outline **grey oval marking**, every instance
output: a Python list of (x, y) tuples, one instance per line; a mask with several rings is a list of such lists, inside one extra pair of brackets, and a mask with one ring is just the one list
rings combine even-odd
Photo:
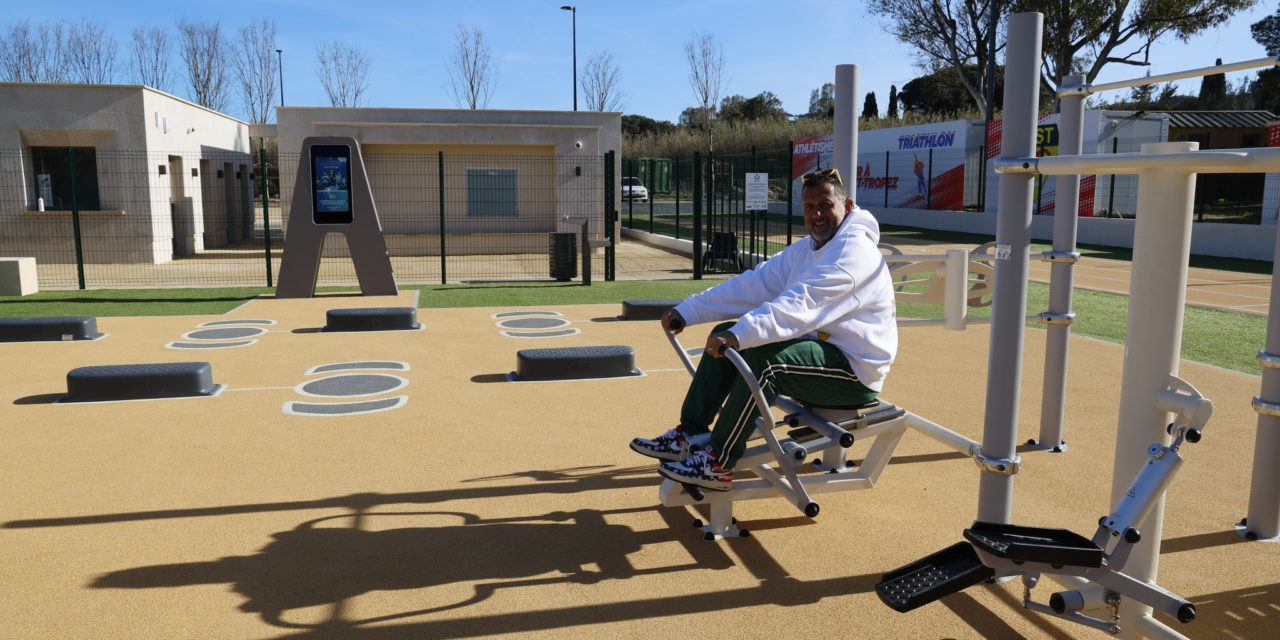
[(288, 414), (324, 417), (332, 417), (372, 413), (391, 410), (400, 407), (407, 403), (408, 396), (398, 396), (393, 398), (350, 403), (339, 403), (325, 404), (290, 401), (284, 404), (283, 411)]
[(504, 336), (516, 338), (541, 338), (562, 337), (576, 335), (581, 331), (575, 328), (544, 331), (535, 331), (513, 332), (505, 331), (501, 332)]
[(516, 311), (512, 312), (503, 312), (494, 314), (490, 317), (494, 319), (513, 317), (532, 316), (561, 316), (561, 312), (551, 311)]
[(352, 370), (363, 370), (382, 369), (389, 370), (408, 371), (410, 368), (408, 364), (404, 362), (390, 361), (358, 361), (354, 362), (335, 363), (315, 366), (304, 373), (310, 375), (329, 372)]
[(257, 340), (246, 340), (248, 341), (226, 342), (220, 342), (216, 343), (210, 342), (195, 343), (174, 341), (168, 344), (166, 348), (179, 349), (217, 349), (241, 347), (251, 345), (257, 342)]
[(509, 329), (547, 329), (564, 327), (570, 324), (569, 321), (560, 318), (538, 317), (528, 317), (503, 320), (497, 323), (497, 326)]
[(409, 383), (407, 379), (397, 376), (382, 374), (343, 374), (302, 383), (295, 388), (297, 392), (304, 395), (324, 397), (351, 397), (373, 395), (401, 389)]
[(197, 326), (201, 327), (229, 326), (254, 325), (275, 325), (277, 321), (265, 319), (247, 319), (243, 320), (222, 320), (206, 322)]
[(227, 328), (201, 329), (184, 334), (184, 338), (195, 340), (221, 340), (245, 338), (261, 335), (266, 333), (266, 329), (259, 327), (229, 327)]

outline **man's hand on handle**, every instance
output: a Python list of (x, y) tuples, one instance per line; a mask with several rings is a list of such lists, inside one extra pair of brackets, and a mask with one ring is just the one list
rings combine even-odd
[(686, 325), (686, 320), (673, 308), (664, 312), (661, 318), (661, 325), (665, 331), (675, 334), (681, 333)]
[(709, 335), (706, 344), (705, 352), (715, 358), (720, 358), (724, 357), (723, 351), (726, 347), (738, 350), (739, 344), (735, 334), (729, 331), (723, 331)]

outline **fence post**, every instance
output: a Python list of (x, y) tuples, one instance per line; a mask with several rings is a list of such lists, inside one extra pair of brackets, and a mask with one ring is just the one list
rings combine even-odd
[(674, 174), (673, 178), (675, 185), (675, 231), (674, 236), (676, 240), (680, 239), (681, 230), (680, 221), (680, 179), (679, 168), (681, 163), (678, 157), (674, 159)]
[(443, 151), (439, 150), (438, 155), (439, 231), (439, 244), (441, 279), (441, 285), (447, 284), (446, 266), (447, 262), (446, 257), (446, 245), (445, 230), (446, 220), (445, 189), (444, 156)]
[[(1112, 173), (1110, 177), (1110, 181), (1108, 199), (1107, 217), (1117, 217), (1114, 208), (1114, 193), (1116, 177), (1116, 173)], [(1118, 138), (1113, 138), (1113, 146), (1112, 153), (1114, 154), (1118, 153)]]
[(695, 151), (693, 157), (693, 237), (692, 241), (693, 251), (693, 280), (702, 280), (702, 235), (701, 231), (702, 215), (702, 177), (701, 156), (699, 152)]
[[(262, 174), (262, 253), (266, 262), (266, 286), (275, 287), (271, 282), (271, 216), (265, 208), (269, 206), (270, 190), (269, 184), (266, 180), (266, 138), (259, 138), (259, 155), (259, 164), (256, 172)], [(275, 163), (277, 167), (280, 163), (280, 158), (276, 156)]]
[(649, 187), (648, 201), (649, 207), (649, 233), (654, 233), (654, 219), (655, 215), (654, 206), (654, 197), (656, 189), (656, 158), (651, 158), (648, 160), (649, 164), (648, 178), (650, 182)]
[(615, 225), (617, 218), (617, 212), (614, 208), (615, 194), (614, 190), (615, 176), (615, 151), (609, 151), (605, 153), (604, 166), (604, 192), (605, 196), (604, 211), (605, 229), (604, 236), (606, 240), (605, 255), (605, 275), (606, 281), (612, 281), (616, 278), (615, 249), (616, 240), (615, 233)]
[(81, 228), (77, 196), (78, 186), (75, 167), (74, 151), (72, 147), (67, 147), (67, 157), (70, 174), (71, 190), (71, 207), (74, 243), (79, 289), (82, 290), (86, 289)]
[(928, 165), (927, 178), (925, 186), (926, 192), (926, 209), (931, 211), (932, 207), (931, 199), (932, 193), (932, 181), (933, 175), (932, 171), (933, 167), (933, 156), (934, 150), (930, 147), (928, 155)]
[(886, 165), (884, 176), (885, 180), (883, 185), (884, 195), (884, 207), (887, 208), (889, 200), (889, 191), (888, 187), (890, 166), (890, 151), (885, 151)]
[(590, 286), (592, 282), (591, 247), (589, 236), (589, 218), (584, 218), (581, 231), (581, 246), (583, 271), (583, 286)]
[[(794, 175), (794, 141), (790, 141), (788, 147), (789, 151), (787, 161), (788, 170), (787, 191), (787, 221), (786, 225), (787, 233), (787, 242), (788, 246), (792, 243), (793, 221)], [(848, 187), (850, 191), (854, 191), (854, 185)], [(844, 179), (851, 179), (851, 176)]]

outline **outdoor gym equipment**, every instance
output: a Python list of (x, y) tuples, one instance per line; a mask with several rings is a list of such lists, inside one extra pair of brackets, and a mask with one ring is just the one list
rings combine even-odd
[[(782, 419), (775, 419), (753, 372), (735, 349), (725, 348), (722, 354), (732, 363), (750, 390), (757, 412), (754, 439), (763, 439), (763, 444), (749, 445), (735, 468), (752, 471), (756, 478), (737, 478), (726, 492), (703, 492), (699, 487), (664, 478), (658, 492), (662, 506), (709, 505), (711, 522), (693, 521), (708, 542), (723, 537), (748, 536), (748, 532), (738, 527), (732, 513), (734, 502), (782, 496), (808, 518), (816, 517), (821, 509), (812, 494), (873, 488), (909, 426), (971, 457), (981, 465), (991, 463), (981, 457), (976, 442), (882, 400), (858, 407), (833, 408), (813, 406), (781, 394), (773, 402), (783, 413)], [(664, 332), (691, 376), (696, 370), (674, 332)], [(872, 442), (859, 465), (848, 459), (848, 449), (862, 441)], [(689, 438), (692, 447), (706, 446), (710, 434)], [(1006, 467), (1009, 473), (1016, 472), (1016, 463)], [(781, 427), (787, 429), (781, 436), (773, 432)]]
[[(1212, 403), (1186, 382), (1172, 376), (1156, 401), (1160, 408), (1177, 416), (1166, 430), (1175, 437), (1169, 446), (1158, 442), (1148, 445), (1146, 462), (1110, 514), (1101, 518), (1092, 539), (1065, 530), (978, 521), (964, 531), (964, 541), (886, 574), (875, 590), (882, 601), (897, 611), (906, 612), (977, 583), (997, 577), (1022, 576), (1024, 607), (1118, 635), (1123, 629), (1119, 622), (1122, 596), (1162, 611), (1183, 623), (1191, 622), (1196, 614), (1194, 604), (1150, 582), (1124, 572), (1134, 547), (1145, 537), (1138, 526), (1163, 495), (1183, 461), (1180, 451), (1182, 443), (1198, 443), (1203, 429), (1212, 414)], [(1052, 594), (1047, 605), (1032, 599), (1032, 591), (1043, 574), (1053, 577), (1067, 588)], [(1110, 612), (1109, 620), (1087, 615), (1083, 611), (1106, 607)]]

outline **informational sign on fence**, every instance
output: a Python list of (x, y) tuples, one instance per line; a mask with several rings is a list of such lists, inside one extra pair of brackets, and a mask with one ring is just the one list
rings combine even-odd
[(767, 211), (768, 207), (768, 173), (746, 173), (745, 183), (746, 187), (745, 192), (745, 209), (748, 211)]

